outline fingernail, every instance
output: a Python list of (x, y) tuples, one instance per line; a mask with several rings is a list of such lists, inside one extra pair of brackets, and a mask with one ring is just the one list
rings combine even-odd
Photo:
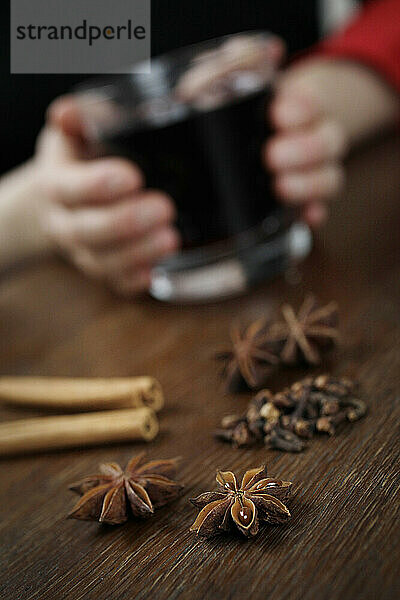
[(285, 142), (278, 142), (276, 143), (272, 143), (269, 149), (269, 158), (270, 166), (274, 168), (280, 168), (292, 166), (292, 165), (297, 163), (301, 160), (302, 152), (296, 144)]
[(147, 229), (153, 226), (162, 221), (162, 215), (160, 215), (160, 207), (148, 201), (141, 203), (140, 210), (138, 206), (137, 215), (137, 221), (140, 229)]
[(137, 184), (137, 176), (134, 170), (124, 165), (115, 164), (111, 161), (104, 160), (93, 164), (93, 176), (102, 188), (105, 195), (117, 196), (132, 191)]
[(106, 186), (109, 193), (113, 195), (117, 195), (121, 194), (126, 193), (132, 189), (134, 184), (132, 176), (131, 176), (126, 173), (122, 173), (114, 172), (107, 175), (105, 181)]
[(136, 212), (136, 219), (140, 229), (148, 229), (158, 224), (166, 223), (164, 224), (172, 223), (175, 217), (175, 211), (172, 202), (168, 197), (168, 196), (160, 192), (150, 192), (145, 194), (135, 208)]
[(327, 220), (328, 212), (326, 205), (319, 203), (313, 203), (306, 206), (305, 211), (305, 217), (310, 226), (319, 226), (323, 224)]
[(298, 126), (310, 119), (310, 108), (305, 105), (300, 99), (294, 99), (287, 98), (279, 100), (275, 107), (275, 120), (278, 126), (283, 127), (293, 127)]
[(151, 282), (151, 271), (149, 270), (141, 270), (137, 275), (137, 282), (139, 287), (147, 289), (149, 286)]
[(281, 102), (276, 109), (277, 115), (280, 121), (284, 121), (288, 124), (293, 124), (299, 122), (303, 120), (305, 116), (305, 112), (304, 107), (299, 104), (298, 102), (294, 102), (290, 100), (286, 100)]
[(159, 237), (160, 249), (165, 252), (174, 252), (179, 244), (179, 237), (176, 231), (172, 229), (168, 229), (163, 232)]
[(286, 194), (290, 196), (301, 196), (305, 195), (308, 191), (307, 185), (305, 181), (304, 182), (304, 177), (295, 175), (285, 176), (281, 181), (280, 184)]

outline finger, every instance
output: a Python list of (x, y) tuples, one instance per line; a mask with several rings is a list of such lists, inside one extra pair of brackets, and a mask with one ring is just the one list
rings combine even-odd
[(275, 96), (269, 106), (269, 118), (273, 127), (277, 129), (293, 129), (306, 126), (311, 124), (320, 118), (321, 112), (318, 104), (310, 94), (304, 93), (299, 90), (294, 90), (290, 91), (285, 89), (281, 90), (278, 88)]
[(259, 66), (261, 61), (265, 62), (277, 66), (282, 62), (286, 52), (286, 47), (285, 43), (280, 37), (270, 34), (267, 38), (259, 39), (253, 39), (252, 34), (241, 34), (243, 35), (234, 36), (230, 38), (223, 44), (222, 49), (227, 57), (231, 61), (237, 59), (246, 64)]
[(111, 286), (120, 296), (131, 297), (149, 289), (151, 281), (151, 268), (145, 268), (137, 271), (130, 271), (126, 273), (120, 278), (109, 281)]
[(84, 125), (77, 101), (72, 95), (66, 95), (54, 100), (47, 109), (46, 117), (50, 125), (60, 129), (65, 134), (73, 137), (84, 138)]
[(317, 228), (324, 224), (327, 221), (329, 212), (326, 203), (314, 201), (306, 204), (303, 209), (302, 214), (302, 219), (309, 225), (313, 228)]
[(85, 247), (79, 247), (75, 245), (70, 249), (68, 249), (68, 253), (75, 266), (87, 276), (94, 279), (101, 280), (105, 280), (105, 272), (103, 266), (97, 259), (93, 251)]
[(266, 38), (255, 37), (251, 34), (242, 34), (229, 39), (218, 48), (199, 56), (197, 61), (180, 77), (175, 90), (176, 95), (183, 100), (202, 102), (205, 98), (198, 98), (199, 93), (208, 98), (211, 88), (211, 95), (207, 101), (216, 100), (227, 91), (223, 82), (225, 78), (231, 74), (246, 70), (260, 71), (265, 74), (268, 67), (275, 68), (282, 59), (285, 53), (285, 46), (283, 41), (278, 37), (271, 35)]
[(121, 295), (130, 296), (148, 289), (150, 284), (151, 276), (151, 269), (147, 266), (136, 270), (130, 269), (129, 271), (113, 273), (108, 273), (104, 270), (104, 266), (97, 259), (94, 253), (86, 249), (82, 248), (76, 250), (71, 256), (72, 260), (76, 266), (90, 278), (108, 282), (114, 290)]
[(140, 189), (143, 184), (143, 177), (140, 169), (128, 160), (117, 158), (108, 158), (86, 162), (79, 162), (48, 170), (43, 175), (43, 180), (42, 184), (48, 194), (61, 203), (71, 207), (89, 204), (100, 204), (112, 201), (122, 196)]
[(275, 185), (277, 193), (283, 200), (293, 204), (298, 204), (306, 201), (328, 199), (334, 196), (342, 189), (344, 182), (344, 170), (340, 165), (333, 163), (323, 165), (323, 166), (305, 171), (295, 171), (277, 175)]
[(44, 179), (47, 180), (49, 171), (48, 167), (55, 168), (59, 165), (63, 166), (67, 163), (71, 163), (79, 159), (82, 153), (82, 144), (75, 138), (67, 137), (58, 129), (53, 126), (46, 125), (36, 139), (36, 160), (41, 164), (47, 167), (44, 172)]
[(106, 206), (86, 208), (74, 210), (54, 209), (48, 216), (47, 229), (52, 237), (61, 241), (64, 246), (71, 247), (75, 245), (97, 248), (104, 248), (129, 239), (142, 236), (150, 230), (172, 222), (175, 217), (175, 209), (172, 201), (165, 193), (149, 190), (120, 202)]
[(322, 162), (335, 160), (343, 157), (346, 150), (346, 142), (343, 130), (335, 121), (323, 120), (325, 121), (319, 121), (308, 128), (303, 130), (294, 130), (276, 136), (267, 142), (264, 148), (264, 161), (269, 168), (273, 170), (294, 169), (308, 168)]
[(97, 259), (104, 267), (105, 272), (111, 275), (115, 273), (121, 273), (136, 268), (151, 265), (176, 252), (180, 243), (180, 237), (177, 231), (173, 228), (164, 226), (149, 233), (138, 240), (127, 242), (120, 246), (111, 250), (98, 252)]
[(280, 38), (274, 35), (270, 35), (268, 49), (268, 57), (270, 62), (275, 66), (279, 66), (282, 62), (285, 56), (286, 52), (286, 46), (284, 41)]

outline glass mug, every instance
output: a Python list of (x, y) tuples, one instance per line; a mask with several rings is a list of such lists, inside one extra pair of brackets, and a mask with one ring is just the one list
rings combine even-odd
[(266, 116), (276, 70), (269, 57), (269, 33), (253, 32), (226, 36), (179, 49), (151, 60), (151, 74), (113, 75), (101, 80), (92, 80), (79, 86), (75, 93), (83, 118), (87, 138), (96, 148), (97, 154), (110, 154), (128, 157), (143, 170), (147, 187), (165, 190), (173, 199), (177, 209), (177, 225), (182, 237), (182, 248), (179, 253), (164, 260), (153, 269), (150, 292), (156, 298), (168, 301), (202, 301), (225, 297), (245, 291), (252, 285), (284, 271), (291, 261), (304, 257), (310, 249), (311, 237), (307, 227), (294, 222), (293, 213), (277, 202), (270, 187), (270, 177), (262, 164), (261, 147), (269, 133)]

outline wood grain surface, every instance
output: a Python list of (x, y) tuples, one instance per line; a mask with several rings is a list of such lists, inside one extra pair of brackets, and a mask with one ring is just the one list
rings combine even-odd
[[(314, 251), (301, 268), (302, 281), (295, 285), (281, 278), (242, 297), (220, 303), (194, 307), (164, 305), (147, 298), (131, 301), (121, 300), (57, 260), (27, 267), (0, 280), (0, 374), (79, 376), (153, 375), (163, 383), (167, 405), (160, 414), (161, 431), (156, 441), (11, 458), (0, 461), (0, 596), (1, 600), (93, 599), (98, 600), (163, 599), (292, 599), (391, 600), (399, 597), (399, 561), (400, 283), (400, 142), (389, 138), (356, 153), (350, 160), (348, 190), (333, 208), (329, 224), (317, 237)], [(302, 455), (285, 454), (264, 449), (237, 450), (213, 439), (212, 432), (224, 414), (244, 410), (250, 395), (230, 396), (223, 394), (213, 354), (227, 343), (229, 323), (240, 314), (245, 319), (269, 313), (286, 300), (299, 304), (306, 292), (314, 291), (324, 302), (335, 298), (340, 304), (343, 341), (339, 350), (322, 369), (359, 378), (370, 410), (366, 419), (344, 427), (335, 438), (318, 437)], [(138, 521), (114, 528), (64, 518), (76, 499), (66, 486), (97, 469), (98, 463), (109, 460), (125, 463), (132, 455), (145, 448), (150, 458), (182, 456), (181, 478), (187, 486), (183, 497), (145, 522)], [(243, 471), (264, 462), (268, 463), (271, 475), (295, 481), (294, 497), (289, 505), (294, 518), (285, 526), (267, 526), (257, 538), (223, 537), (206, 542), (187, 531), (197, 514), (187, 499), (213, 487), (217, 467)], [(304, 370), (284, 371), (269, 382), (274, 391), (304, 375)], [(31, 417), (39, 412), (2, 407), (2, 420)]]

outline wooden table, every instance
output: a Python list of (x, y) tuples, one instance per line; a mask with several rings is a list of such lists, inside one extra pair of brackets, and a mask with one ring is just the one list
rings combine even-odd
[[(280, 279), (241, 298), (205, 306), (167, 306), (146, 298), (131, 302), (118, 299), (57, 260), (16, 272), (0, 281), (0, 371), (5, 374), (45, 374), (95, 376), (150, 374), (157, 376), (165, 388), (168, 403), (161, 417), (161, 433), (152, 444), (123, 445), (12, 458), (0, 461), (0, 599), (89, 599), (104, 600), (188, 598), (199, 599), (394, 599), (399, 593), (399, 484), (400, 284), (400, 142), (390, 138), (355, 154), (349, 161), (349, 184), (326, 229), (317, 238), (314, 251), (301, 268), (302, 282), (294, 285)], [(285, 299), (298, 305), (307, 291), (314, 291), (324, 302), (335, 298), (340, 304), (343, 344), (329, 367), (334, 373), (360, 378), (370, 408), (365, 420), (343, 428), (336, 437), (314, 439), (302, 455), (286, 454), (260, 448), (239, 451), (213, 439), (212, 432), (223, 414), (244, 411), (250, 395), (230, 396), (222, 394), (213, 352), (227, 342), (229, 324), (237, 315), (248, 318), (270, 313)], [(64, 518), (76, 499), (66, 486), (96, 469), (99, 462), (113, 460), (123, 463), (145, 447), (150, 457), (183, 456), (181, 476), (187, 486), (183, 497), (148, 521), (113, 528)], [(285, 527), (270, 526), (253, 540), (225, 537), (203, 542), (188, 531), (196, 513), (187, 499), (213, 487), (217, 467), (241, 471), (266, 461), (271, 474), (295, 481), (295, 494), (290, 506), (294, 518)], [(285, 372), (270, 381), (274, 391), (303, 375), (302, 370)], [(2, 408), (2, 419), (14, 419), (31, 413)]]

